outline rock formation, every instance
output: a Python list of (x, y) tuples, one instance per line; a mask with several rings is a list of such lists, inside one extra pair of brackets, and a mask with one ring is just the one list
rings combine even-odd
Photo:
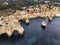
[(45, 21), (43, 21), (41, 25), (42, 27), (46, 27), (46, 25), (47, 25)]
[[(21, 24), (18, 22), (18, 20), (24, 20), (25, 21), (25, 23), (29, 23), (29, 20), (30, 18), (42, 17), (42, 18), (44, 17), (45, 18), (48, 17), (49, 19), (52, 20), (52, 19), (54, 16), (60, 16), (60, 15), (58, 15), (60, 13), (60, 10), (59, 10), (60, 8), (59, 7), (55, 7), (51, 9), (50, 8), (47, 8), (47, 5), (42, 5), (40, 4), (39, 6), (32, 8), (30, 7), (27, 10), (23, 10), (24, 11), (16, 10), (16, 13), (12, 14), (8, 16), (8, 15), (7, 16), (2, 16), (0, 17), (0, 30), (2, 30), (0, 31), (0, 36), (1, 34), (6, 33), (8, 34), (8, 36), (11, 36), (13, 31), (17, 30), (20, 35), (23, 35), (24, 32), (24, 28), (21, 26)], [(42, 26), (44, 26), (45, 27), (46, 26), (46, 22), (44, 21), (42, 22)], [(29, 10), (27, 11), (27, 10)]]
[(25, 21), (26, 24), (29, 24), (29, 20), (28, 17)]

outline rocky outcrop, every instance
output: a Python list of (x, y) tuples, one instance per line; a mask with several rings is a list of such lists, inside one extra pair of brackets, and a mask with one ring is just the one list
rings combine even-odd
[(25, 21), (26, 24), (29, 24), (29, 20), (28, 17)]
[(0, 35), (4, 33), (8, 33), (6, 34), (10, 37), (12, 35), (13, 31), (17, 30), (21, 37), (22, 34), (23, 36), (24, 30), (24, 29), (20, 24), (16, 18), (12, 15), (9, 16), (5, 17), (4, 16), (3, 20), (0, 20), (0, 28), (1, 32), (0, 30)]
[[(44, 18), (48, 17), (50, 21), (51, 20), (52, 20), (54, 16), (60, 16), (60, 15), (57, 14), (60, 13), (60, 9), (59, 11), (60, 8), (59, 7), (55, 7), (51, 9), (47, 8), (47, 5), (41, 5), (39, 6), (38, 6), (35, 8), (36, 7), (32, 8), (30, 7), (29, 9), (21, 11), (20, 10), (16, 10), (16, 13), (13, 14), (8, 16), (1, 16), (0, 19), (0, 35), (4, 33), (7, 33), (9, 37), (11, 36), (13, 31), (17, 30), (20, 35), (23, 35), (24, 31), (24, 29), (18, 21), (20, 20), (24, 20), (26, 24), (29, 24), (29, 20), (30, 18), (43, 17), (41, 18), (45, 17)], [(43, 21), (41, 25), (44, 27), (46, 27), (46, 25), (47, 25), (45, 21)], [(46, 6), (46, 7), (45, 8), (45, 6)], [(27, 10), (28, 10), (28, 11), (27, 12)]]
[(44, 20), (41, 25), (41, 26), (45, 28), (47, 24), (46, 23)]

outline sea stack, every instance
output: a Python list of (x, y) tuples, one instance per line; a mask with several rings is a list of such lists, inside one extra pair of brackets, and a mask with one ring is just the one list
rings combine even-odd
[(28, 17), (25, 21), (26, 24), (29, 24), (29, 20)]
[(53, 17), (54, 16), (48, 16), (49, 21), (52, 21)]
[(44, 29), (45, 28), (47, 24), (46, 23), (44, 20), (41, 25)]
[(51, 17), (50, 16), (49, 21), (52, 21), (53, 18)]

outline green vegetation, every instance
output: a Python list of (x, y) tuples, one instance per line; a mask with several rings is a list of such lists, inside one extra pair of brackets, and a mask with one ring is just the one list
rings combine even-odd
[[(16, 9), (21, 10), (22, 10), (22, 8), (20, 8), (25, 6), (28, 7), (34, 5), (43, 4), (47, 4), (44, 2), (39, 2), (41, 3), (37, 2), (36, 2), (24, 1), (24, 3), (20, 4), (15, 4), (9, 5), (11, 4), (7, 5), (0, 4), (0, 10), (8, 9), (11, 8), (15, 10), (18, 10)], [(49, 2), (51, 3), (47, 3), (49, 7), (54, 6), (60, 6), (60, 5), (53, 3), (55, 2)]]
[[(14, 4), (10, 5), (12, 4), (6, 5), (2, 5), (4, 4), (0, 3), (0, 16), (3, 15), (10, 15), (7, 13), (12, 12), (13, 12), (16, 10), (25, 10), (21, 8), (24, 7), (24, 6), (28, 8), (30, 6), (34, 6), (35, 8), (35, 5), (39, 5), (40, 4), (45, 5), (43, 4), (48, 4), (48, 6), (50, 9), (52, 5), (52, 7), (56, 6), (54, 7), (60, 7), (60, 5), (55, 3), (56, 2), (51, 2), (47, 3), (43, 2), (38, 3), (40, 2), (36, 2), (24, 1), (24, 3), (20, 4), (18, 4), (14, 5), (16, 4), (12, 5)], [(13, 9), (14, 11), (12, 11)], [(10, 9), (12, 10), (9, 10)], [(3, 12), (3, 13), (2, 14), (2, 12)]]

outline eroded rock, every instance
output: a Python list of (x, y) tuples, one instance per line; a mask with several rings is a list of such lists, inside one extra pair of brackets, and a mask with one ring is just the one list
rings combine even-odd
[(45, 28), (47, 24), (46, 23), (44, 20), (41, 25), (41, 26)]

